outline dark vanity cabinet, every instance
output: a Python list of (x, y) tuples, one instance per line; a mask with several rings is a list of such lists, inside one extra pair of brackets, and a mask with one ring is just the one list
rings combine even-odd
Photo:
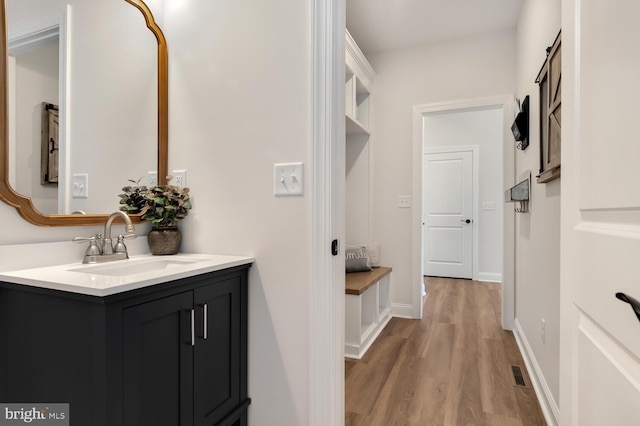
[(177, 426), (247, 425), (247, 409), (250, 402), (247, 392), (247, 264), (105, 297), (88, 296), (6, 283), (0, 284), (0, 400), (6, 402), (36, 402), (69, 403), (71, 425)]

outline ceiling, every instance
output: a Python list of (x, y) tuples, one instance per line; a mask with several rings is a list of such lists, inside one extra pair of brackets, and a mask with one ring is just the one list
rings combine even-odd
[(361, 49), (365, 54), (370, 53), (418, 45), (455, 38), (466, 37), (515, 28), (523, 0), (346, 0), (347, 10), (347, 28)]

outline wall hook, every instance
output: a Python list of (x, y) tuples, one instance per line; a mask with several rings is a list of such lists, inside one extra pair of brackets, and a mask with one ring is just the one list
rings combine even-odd
[(517, 213), (527, 213), (529, 212), (528, 208), (528, 204), (529, 204), (528, 200), (520, 200), (519, 203), (519, 207), (515, 207), (514, 210)]

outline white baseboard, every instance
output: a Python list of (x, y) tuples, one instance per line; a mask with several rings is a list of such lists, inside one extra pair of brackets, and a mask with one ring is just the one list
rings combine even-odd
[(559, 408), (553, 396), (530, 346), (517, 317), (514, 322), (514, 328), (513, 332), (514, 336), (523, 358), (546, 421), (549, 426), (557, 426), (559, 421)]
[(491, 282), (495, 282), (502, 283), (502, 275), (503, 274), (499, 273), (479, 272), (478, 275), (477, 280), (480, 281)]
[(391, 316), (394, 317), (413, 319), (413, 306), (410, 304), (391, 303)]

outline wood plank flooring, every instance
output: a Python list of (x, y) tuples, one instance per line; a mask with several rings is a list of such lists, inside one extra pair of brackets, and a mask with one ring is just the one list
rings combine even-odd
[[(350, 426), (421, 426), (494, 425), (517, 426), (546, 424), (512, 333), (501, 329), (501, 301), (500, 286), (494, 283), (440, 278), (426, 278), (427, 294), (422, 320), (392, 319), (369, 350), (361, 360), (346, 359), (346, 412), (345, 425)], [(521, 367), (526, 387), (515, 386), (511, 369), (512, 365)]]

